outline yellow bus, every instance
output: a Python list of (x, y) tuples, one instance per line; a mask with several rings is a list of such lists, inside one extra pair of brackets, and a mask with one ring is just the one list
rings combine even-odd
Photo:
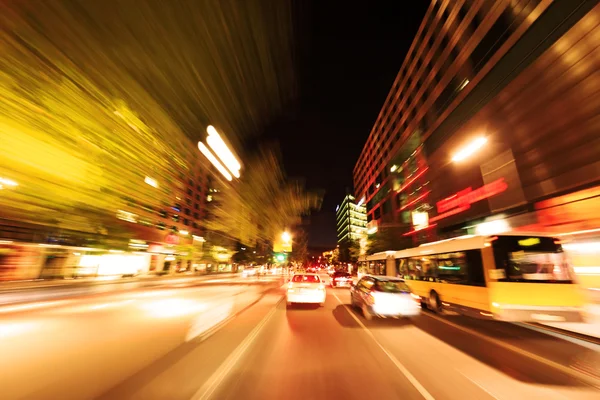
[(447, 310), (476, 317), (509, 321), (560, 322), (583, 322), (585, 295), (576, 281), (573, 269), (568, 262), (559, 240), (554, 238), (534, 235), (504, 235), (484, 236), (469, 235), (425, 244), (415, 248), (392, 252), (388, 251), (361, 258), (359, 268), (368, 273), (380, 273), (384, 269), (388, 275), (393, 273), (403, 278), (415, 294), (420, 295), (422, 306), (436, 312)]

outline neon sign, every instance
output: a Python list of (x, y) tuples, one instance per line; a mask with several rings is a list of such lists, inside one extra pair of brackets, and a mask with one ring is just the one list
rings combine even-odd
[(436, 203), (436, 207), (439, 215), (431, 219), (431, 221), (437, 220), (468, 210), (472, 204), (484, 200), (501, 193), (507, 190), (508, 186), (503, 177), (497, 180), (474, 190), (470, 187), (459, 192)]

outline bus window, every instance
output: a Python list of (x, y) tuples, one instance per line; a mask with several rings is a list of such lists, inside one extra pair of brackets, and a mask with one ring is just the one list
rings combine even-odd
[(396, 261), (396, 265), (398, 273), (399, 276), (405, 279), (408, 279), (409, 272), (408, 265), (408, 260), (406, 259), (397, 259)]
[(478, 286), (486, 286), (481, 250), (468, 250), (466, 252), (468, 268), (468, 277), (469, 285)]
[(445, 283), (460, 284), (468, 284), (468, 272), (466, 256), (465, 252), (457, 252), (451, 253), (441, 254), (437, 256), (438, 262), (438, 280)]
[(437, 281), (437, 262), (435, 256), (426, 256), (424, 257), (414, 257), (409, 260), (409, 266), (410, 264), (414, 265), (414, 273), (411, 279), (431, 281)]
[(431, 281), (437, 281), (438, 273), (437, 269), (438, 265), (437, 264), (437, 260), (435, 256), (430, 257), (421, 257), (421, 262), (423, 273), (423, 279)]
[(572, 283), (572, 279), (566, 258), (560, 245), (555, 243), (552, 238), (542, 237), (508, 236), (502, 236), (493, 242), (494, 256), (497, 268), (505, 270), (506, 277), (500, 281), (524, 282), (557, 283)]
[(414, 280), (420, 280), (422, 276), (422, 274), (421, 267), (416, 258), (410, 258), (407, 263), (408, 267), (407, 279)]

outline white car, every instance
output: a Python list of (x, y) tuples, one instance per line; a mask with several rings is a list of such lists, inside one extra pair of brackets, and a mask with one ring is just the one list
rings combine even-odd
[(325, 285), (320, 278), (318, 274), (302, 273), (304, 274), (295, 274), (293, 276), (288, 284), (286, 301), (288, 306), (292, 305), (294, 303), (310, 303), (319, 304), (320, 306), (324, 306), (326, 295)]
[(247, 267), (249, 268), (244, 268), (242, 272), (242, 277), (256, 276), (257, 273), (257, 269), (253, 267)]
[(420, 297), (412, 292), (406, 283), (401, 279), (383, 276), (363, 276), (355, 286), (351, 287), (351, 306), (360, 309), (367, 320), (371, 320), (373, 316), (382, 317), (413, 317), (419, 315), (421, 311)]

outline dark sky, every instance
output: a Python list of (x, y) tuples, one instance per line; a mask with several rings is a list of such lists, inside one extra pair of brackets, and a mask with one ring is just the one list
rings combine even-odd
[(298, 102), (290, 106), (285, 114), (269, 127), (264, 138), (278, 139), (282, 149), (284, 165), (288, 176), (305, 178), (308, 188), (326, 190), (322, 210), (312, 214), (308, 225), (309, 247), (334, 247), (336, 243), (335, 208), (342, 200), (347, 190), (352, 191), (352, 170), (374, 122), (413, 39), (428, 6), (428, 1), (387, 1), (357, 2), (316, 0), (312, 2), (299, 1), (296, 10), (296, 25), (298, 77)]

